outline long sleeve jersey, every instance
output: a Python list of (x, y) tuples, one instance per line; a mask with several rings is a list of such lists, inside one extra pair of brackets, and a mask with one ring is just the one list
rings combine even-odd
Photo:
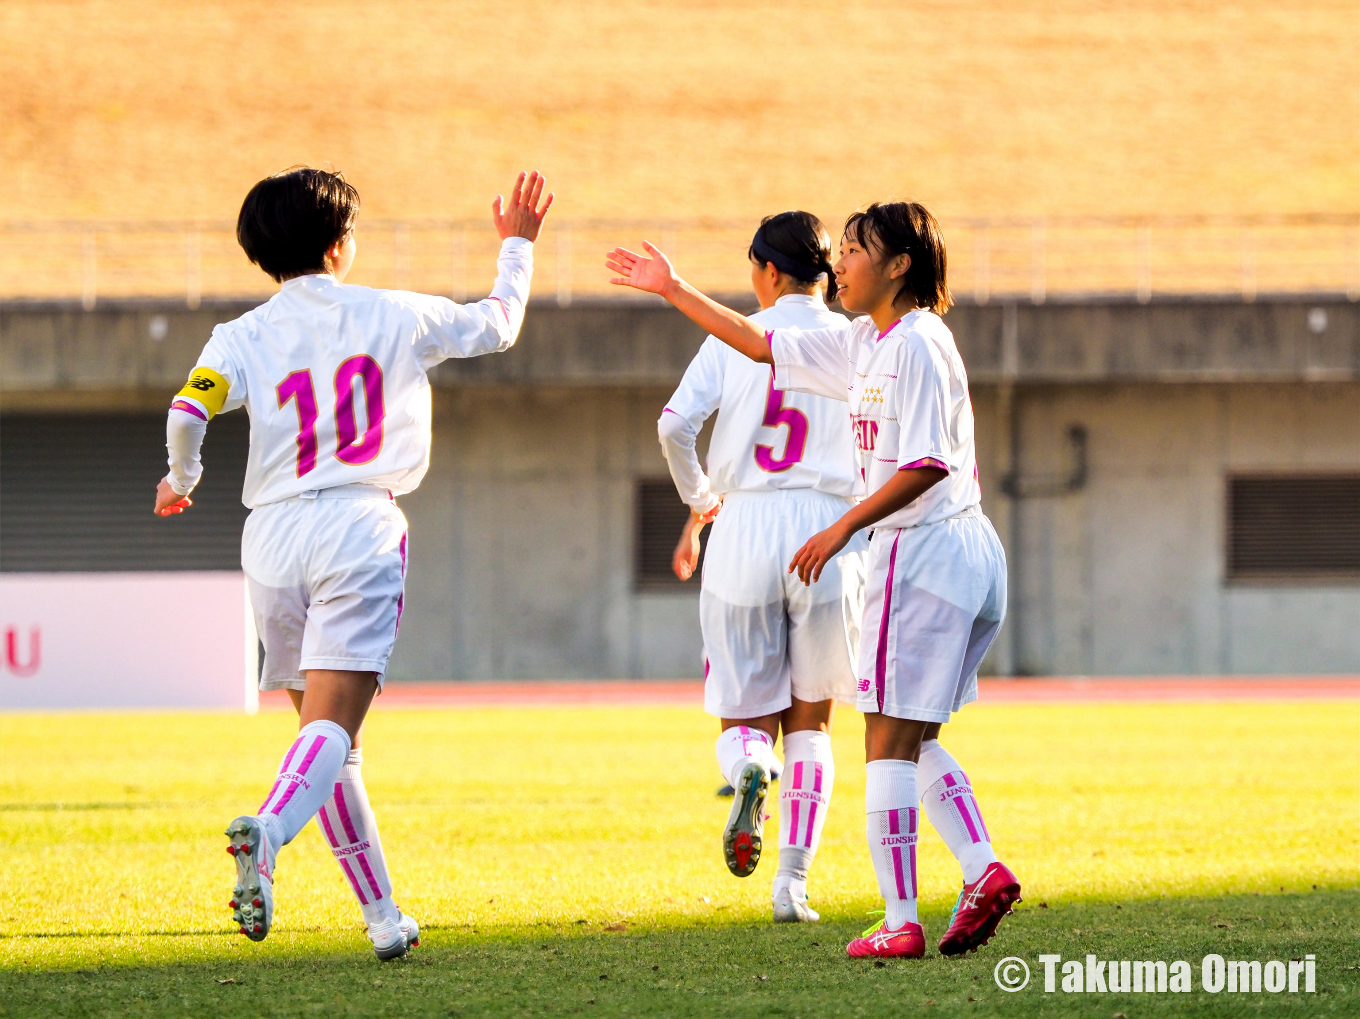
[(203, 473), (199, 452), (208, 422), (215, 414), (245, 407), (251, 419), (250, 447), (242, 499), (251, 508), (318, 490), (348, 484), (370, 484), (400, 495), (416, 489), (429, 466), (432, 406), (428, 371), (446, 358), (475, 356), (508, 349), (517, 339), (524, 316), (532, 273), (532, 242), (513, 236), (502, 243), (495, 284), (488, 299), (464, 306), (442, 297), (340, 284), (327, 273), (288, 279), (274, 297), (236, 320), (216, 326), (183, 390), (174, 398), (167, 422), (168, 481), (178, 494), (190, 493)]
[[(706, 339), (658, 421), (658, 434), (681, 500), (700, 513), (709, 510), (727, 492), (809, 488), (851, 498), (861, 489), (845, 403), (777, 387), (771, 365), (754, 362), (711, 336)], [(787, 295), (751, 318), (766, 328), (832, 329), (848, 323), (813, 295)], [(703, 424), (716, 411), (718, 416), (709, 445), (706, 473), (696, 453), (696, 441)]]

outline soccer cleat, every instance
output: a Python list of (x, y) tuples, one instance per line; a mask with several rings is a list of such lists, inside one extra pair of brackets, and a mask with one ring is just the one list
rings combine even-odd
[(773, 899), (773, 919), (775, 923), (807, 923), (820, 921), (820, 915), (808, 905), (806, 898), (796, 899), (789, 888), (785, 887), (775, 892)]
[(236, 818), (225, 832), (232, 841), (227, 850), (235, 859), (237, 870), (236, 880), (230, 905), (233, 910), (233, 917), (241, 933), (257, 942), (266, 939), (272, 924), (273, 909), (271, 848), (263, 825), (258, 818), (246, 815)]
[(419, 944), (419, 930), (417, 921), (401, 913), (398, 922), (383, 921), (368, 928), (368, 935), (378, 959), (385, 961), (397, 959), (406, 955), (409, 950)]
[(723, 833), (723, 851), (728, 868), (735, 876), (745, 877), (754, 872), (761, 856), (763, 828), (765, 819), (764, 806), (769, 787), (769, 777), (764, 767), (754, 761), (743, 768), (738, 779), (733, 805)]
[[(719, 798), (727, 798), (735, 796), (735, 788), (726, 782), (717, 788), (716, 795)], [(780, 780), (782, 766), (777, 763), (770, 770), (769, 776), (771, 782)]]
[(402, 913), (400, 925), (406, 933), (409, 947), (417, 947), (420, 942), (418, 923), (412, 918)]
[(974, 883), (963, 887), (955, 906), (950, 926), (939, 944), (939, 951), (945, 955), (957, 955), (972, 951), (986, 944), (994, 934), (1002, 918), (1012, 912), (1013, 905), (1021, 901), (1021, 886), (1014, 874), (999, 861), (989, 865), (982, 876)]
[(920, 924), (909, 922), (896, 931), (887, 928), (885, 920), (881, 920), (847, 945), (846, 954), (852, 958), (922, 958), (926, 951), (924, 931)]

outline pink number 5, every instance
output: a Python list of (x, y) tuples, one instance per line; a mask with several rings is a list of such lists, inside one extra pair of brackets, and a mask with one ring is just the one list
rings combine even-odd
[(783, 456), (776, 460), (772, 446), (757, 444), (754, 451), (757, 464), (764, 471), (775, 473), (786, 471), (799, 462), (804, 454), (809, 425), (806, 416), (795, 408), (783, 406), (783, 392), (774, 388), (774, 377), (772, 369), (766, 407), (762, 424), (769, 427), (788, 426), (788, 435)]
[(299, 428), (296, 440), (298, 450), (297, 457), (296, 476), (300, 478), (315, 469), (318, 449), (316, 430), (318, 415), (316, 398), (309, 369), (291, 372), (276, 388), (278, 405), (281, 410), (290, 399), (295, 399)]
[[(383, 375), (380, 365), (368, 355), (357, 355), (342, 362), (335, 375), (335, 427), (337, 443), (336, 458), (349, 465), (363, 465), (378, 457), (383, 445), (385, 410), (383, 394)], [(301, 478), (317, 466), (318, 446), (316, 427), (319, 411), (310, 370), (299, 370), (289, 374), (275, 389), (280, 410), (290, 400), (296, 400), (298, 423), (296, 476)], [(354, 397), (355, 379), (362, 380), (366, 424), (360, 435)]]

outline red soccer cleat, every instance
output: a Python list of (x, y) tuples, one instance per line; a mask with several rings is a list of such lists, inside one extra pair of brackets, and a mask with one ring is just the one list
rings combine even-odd
[(923, 958), (926, 950), (924, 931), (920, 924), (908, 922), (899, 930), (891, 930), (886, 927), (886, 921), (881, 921), (848, 944), (845, 952), (852, 958)]
[(983, 875), (971, 885), (964, 885), (955, 907), (950, 927), (938, 945), (942, 955), (957, 955), (972, 951), (986, 944), (994, 934), (1002, 918), (1012, 912), (1012, 906), (1021, 901), (1021, 886), (1014, 874), (1003, 863), (995, 862), (988, 866)]

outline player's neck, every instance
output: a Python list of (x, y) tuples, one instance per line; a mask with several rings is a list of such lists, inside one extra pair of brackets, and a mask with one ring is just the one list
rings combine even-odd
[(909, 313), (920, 308), (914, 296), (906, 295), (899, 297), (895, 295), (887, 297), (868, 312), (869, 316), (877, 328), (880, 334), (886, 333), (889, 329)]

